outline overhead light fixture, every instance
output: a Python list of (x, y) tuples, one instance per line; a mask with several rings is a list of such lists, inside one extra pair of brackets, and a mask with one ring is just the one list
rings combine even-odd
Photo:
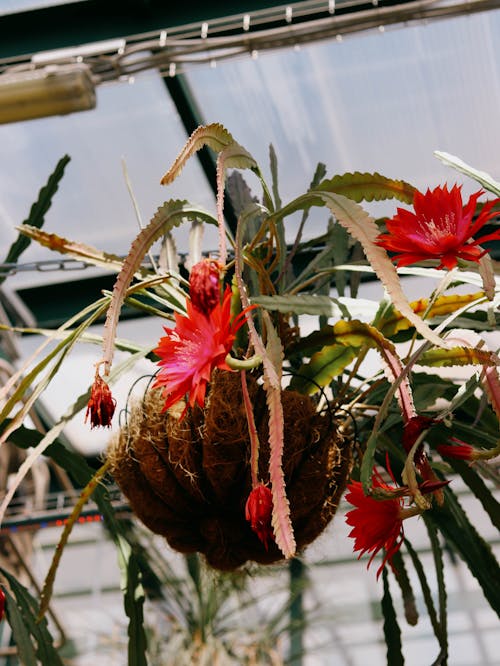
[(89, 67), (83, 64), (72, 64), (70, 65), (49, 65), (45, 67), (27, 70), (7, 71), (0, 75), (0, 124), (8, 123), (92, 109), (96, 106), (95, 86)]

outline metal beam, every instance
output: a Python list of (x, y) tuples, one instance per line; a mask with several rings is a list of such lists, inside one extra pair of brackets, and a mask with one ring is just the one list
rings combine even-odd
[[(158, 0), (79, 0), (47, 7), (0, 15), (0, 59), (17, 57), (33, 53), (145, 33), (200, 22), (205, 22), (230, 15), (235, 15), (283, 6), (283, 16), (285, 11), (285, 5), (267, 0), (254, 0), (250, 3), (236, 1), (228, 5), (227, 0), (212, 0), (209, 4), (204, 0), (193, 0), (183, 3), (175, 3)], [(286, 5), (299, 4), (297, 0), (293, 0)]]

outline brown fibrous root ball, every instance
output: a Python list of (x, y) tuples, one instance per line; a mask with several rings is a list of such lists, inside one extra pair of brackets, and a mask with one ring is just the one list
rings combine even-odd
[[(266, 549), (245, 518), (245, 503), (252, 488), (250, 468), (250, 444), (239, 373), (215, 370), (204, 409), (189, 410), (181, 421), (177, 410), (162, 411), (165, 400), (160, 389), (149, 389), (142, 400), (133, 406), (127, 424), (111, 442), (108, 453), (114, 478), (129, 501), (133, 512), (152, 532), (164, 536), (171, 547), (182, 553), (201, 552), (212, 567), (222, 570), (234, 570), (250, 560), (264, 565), (278, 561), (284, 557), (274, 542)], [(312, 399), (293, 391), (283, 390), (284, 436), (283, 469), (297, 547), (299, 551), (320, 535), (334, 515), (345, 486), (350, 468), (350, 443), (338, 433), (334, 419), (328, 414), (319, 414)], [(259, 481), (269, 483), (268, 413), (264, 388), (251, 376), (246, 376), (260, 442), (259, 459)]]

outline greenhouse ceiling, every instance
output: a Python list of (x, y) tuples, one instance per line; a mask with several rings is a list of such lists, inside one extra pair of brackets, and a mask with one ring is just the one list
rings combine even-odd
[[(191, 132), (201, 123), (221, 122), (267, 171), (269, 144), (277, 153), (282, 200), (292, 197), (308, 186), (318, 162), (325, 163), (329, 175), (351, 171), (374, 171), (406, 180), (419, 187), (465, 180), (435, 159), (434, 150), (447, 151), (500, 179), (498, 160), (498, 110), (500, 106), (500, 76), (496, 41), (500, 30), (500, 1), (484, 0), (469, 2), (362, 2), (358, 0), (239, 3), (214, 2), (168, 3), (153, 0), (56, 2), (6, 1), (0, 6), (0, 77), (71, 63), (88, 66), (95, 85), (96, 105), (92, 110), (0, 125), (0, 252), (4, 258), (17, 233), (15, 227), (27, 218), (32, 202), (63, 155), (71, 158), (45, 221), (45, 230), (123, 255), (137, 231), (136, 213), (129, 194), (128, 181), (142, 218), (146, 221), (166, 198), (184, 197), (213, 210), (214, 162), (209, 152), (201, 153), (167, 191), (158, 183)], [(67, 314), (67, 307), (110, 284), (87, 269), (61, 260), (60, 256), (32, 244), (15, 267), (4, 268), (4, 274), (12, 273), (2, 288), (22, 320), (54, 325)], [(187, 237), (179, 234), (179, 251), (185, 250)]]

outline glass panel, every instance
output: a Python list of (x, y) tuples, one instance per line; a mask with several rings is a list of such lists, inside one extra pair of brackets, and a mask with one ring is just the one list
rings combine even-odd
[[(67, 153), (72, 158), (46, 217), (45, 230), (115, 253), (125, 253), (138, 231), (138, 226), (123, 174), (122, 163), (124, 158), (144, 224), (148, 222), (162, 202), (171, 198), (188, 198), (213, 211), (214, 199), (197, 159), (191, 159), (180, 179), (167, 188), (160, 186), (159, 181), (185, 142), (186, 135), (175, 107), (159, 76), (151, 73), (140, 78), (132, 85), (125, 82), (97, 87), (97, 109), (90, 111), (0, 126), (0, 258), (4, 258), (10, 244), (17, 235), (15, 229), (28, 215), (30, 207), (60, 158)], [(53, 259), (61, 256), (33, 244), (21, 257), (22, 262), (38, 259)], [(176, 233), (179, 251), (187, 249), (187, 225)], [(26, 273), (16, 276), (16, 284), (36, 281), (40, 283), (40, 274), (30, 276)], [(218, 245), (214, 231), (214, 249)]]
[[(500, 102), (500, 73), (496, 51), (496, 37), (500, 32), (500, 10), (405, 28), (387, 28), (384, 32), (353, 35), (296, 49), (262, 54), (258, 57), (217, 63), (215, 68), (191, 68), (188, 78), (207, 122), (220, 121), (254, 156), (263, 168), (267, 167), (269, 142), (273, 144), (278, 154), (281, 194), (285, 201), (303, 192), (310, 180), (318, 160), (327, 165), (329, 175), (351, 171), (377, 171), (387, 176), (405, 179), (420, 188), (464, 180), (460, 174), (442, 165), (433, 155), (434, 150), (447, 151), (499, 178), (498, 159), (498, 109)], [(469, 181), (463, 192), (475, 186)]]

